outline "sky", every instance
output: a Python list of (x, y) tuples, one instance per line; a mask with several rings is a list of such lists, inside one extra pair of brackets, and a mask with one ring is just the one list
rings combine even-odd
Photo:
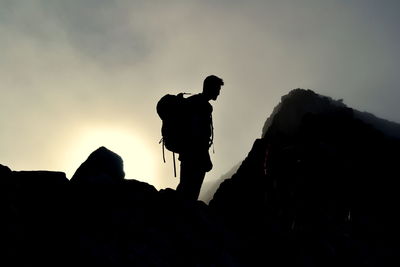
[(206, 177), (203, 192), (210, 190), (210, 185), (245, 158), (255, 139), (261, 137), (262, 126), (282, 96), (295, 88), (308, 88), (320, 94), (343, 100), (346, 105), (400, 123), (398, 104), (400, 97), (400, 81), (397, 77), (400, 63), (400, 1), (394, 0), (213, 0), (130, 1), (106, 0), (0, 0), (0, 163), (14, 170), (41, 170), (64, 171), (69, 179), (91, 152), (103, 145), (123, 157), (126, 178), (145, 181), (160, 189), (168, 187), (175, 188), (180, 179), (173, 177), (172, 154), (167, 152), (167, 163), (163, 164), (160, 141), (161, 121), (155, 111), (156, 102), (166, 93), (201, 93), (203, 79), (211, 73), (223, 78), (225, 83), (218, 99), (214, 102), (215, 152), (212, 156), (214, 168)]

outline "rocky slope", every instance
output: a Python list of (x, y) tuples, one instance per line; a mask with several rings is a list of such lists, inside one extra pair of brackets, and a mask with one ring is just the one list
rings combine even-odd
[[(360, 116), (361, 113), (345, 106), (342, 102), (318, 95), (309, 90), (296, 89), (284, 97), (264, 126), (262, 138), (258, 139), (236, 174), (231, 178), (222, 183), (210, 204), (210, 208), (221, 217), (229, 228), (240, 235), (243, 257), (272, 266), (394, 266), (399, 252), (399, 215), (398, 203), (400, 202), (398, 172), (400, 141), (394, 134), (399, 125), (373, 117), (373, 122), (369, 121), (370, 116)], [(384, 129), (376, 125), (385, 125)]]
[(398, 184), (399, 141), (397, 133), (400, 125), (377, 118), (370, 114), (356, 111), (337, 101), (316, 94), (309, 90), (296, 89), (285, 96), (264, 125), (262, 137), (255, 142), (247, 157), (233, 176), (222, 183), (209, 204), (184, 201), (173, 189), (157, 190), (149, 184), (124, 178), (123, 163), (119, 156), (103, 147), (93, 152), (78, 169), (70, 181), (61, 172), (16, 172), (0, 164), (0, 202), (3, 218), (0, 222), (1, 266), (69, 266), (76, 265), (99, 266), (397, 266), (400, 261), (396, 258), (399, 253)]

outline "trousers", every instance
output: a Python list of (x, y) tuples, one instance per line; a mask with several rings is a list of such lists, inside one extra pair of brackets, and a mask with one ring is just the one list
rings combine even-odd
[(178, 186), (176, 191), (181, 194), (184, 199), (189, 200), (195, 201), (198, 199), (203, 181), (206, 173), (204, 166), (195, 161), (191, 160), (182, 160), (180, 168), (180, 182)]

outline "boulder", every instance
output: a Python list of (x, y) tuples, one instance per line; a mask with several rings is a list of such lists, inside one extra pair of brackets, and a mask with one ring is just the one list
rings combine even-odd
[(100, 147), (89, 155), (88, 159), (84, 162), (81, 165), (77, 170), (71, 179), (71, 183), (88, 184), (115, 184), (120, 183), (124, 180), (125, 174), (123, 170), (123, 162), (120, 156), (104, 147)]

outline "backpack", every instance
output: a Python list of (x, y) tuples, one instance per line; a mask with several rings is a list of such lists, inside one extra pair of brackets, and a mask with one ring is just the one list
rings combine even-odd
[[(185, 93), (179, 93), (178, 95), (174, 95), (168, 94), (163, 96), (158, 102), (156, 108), (157, 112), (159, 116), (162, 121), (162, 125), (161, 130), (162, 138), (159, 142), (163, 144), (163, 159), (165, 163), (164, 147), (173, 152), (174, 164), (174, 171), (175, 169), (175, 153), (180, 153), (186, 144), (185, 140), (187, 137), (188, 112), (187, 99), (183, 97)], [(174, 172), (176, 177), (176, 170), (175, 172)]]

